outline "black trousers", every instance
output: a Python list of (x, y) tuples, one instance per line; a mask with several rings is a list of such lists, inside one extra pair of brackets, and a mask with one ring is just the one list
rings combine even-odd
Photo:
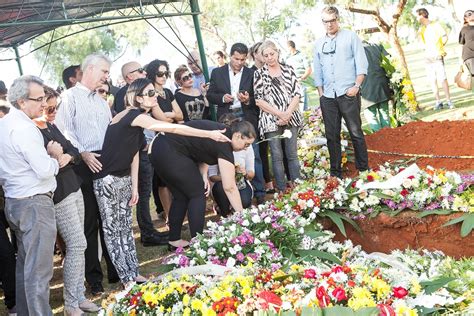
[(9, 310), (16, 305), (15, 269), (16, 269), (15, 251), (13, 246), (8, 236), (6, 229), (8, 228), (8, 224), (5, 217), (4, 209), (0, 209), (0, 279), (2, 283), (5, 299), (5, 304)]
[(77, 175), (81, 177), (82, 181), (81, 189), (83, 196), (85, 209), (84, 220), (84, 232), (87, 242), (87, 247), (85, 253), (85, 277), (88, 284), (91, 285), (102, 282), (103, 276), (99, 258), (98, 257), (98, 232), (100, 235), (100, 239), (103, 253), (107, 266), (107, 275), (109, 280), (114, 279), (118, 279), (118, 275), (114, 266), (109, 256), (103, 237), (102, 223), (97, 202), (93, 188), (93, 173), (83, 161), (75, 169)]
[(181, 239), (181, 231), (184, 219), (187, 212), (191, 236), (194, 237), (199, 233), (203, 232), (205, 217), (205, 210), (206, 204), (205, 200), (204, 183), (200, 174), (198, 164), (190, 158), (176, 151), (169, 143), (165, 135), (161, 135), (153, 142), (150, 156), (150, 160), (156, 172), (170, 190), (173, 196), (168, 219), (170, 228), (169, 237), (169, 241), (175, 241)]
[(341, 149), (341, 118), (344, 118), (354, 147), (356, 168), (360, 171), (369, 169), (368, 160), (368, 156), (366, 144), (363, 132), (361, 126), (361, 120), (360, 115), (361, 103), (360, 94), (353, 97), (345, 95), (333, 98), (321, 96), (320, 102), (324, 123), (328, 149), (330, 156), (330, 175), (338, 177), (342, 177), (342, 171), (341, 162), (342, 158)]

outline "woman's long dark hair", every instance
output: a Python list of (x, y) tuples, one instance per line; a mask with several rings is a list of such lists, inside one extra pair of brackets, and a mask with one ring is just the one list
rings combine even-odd
[(256, 132), (254, 127), (250, 122), (243, 120), (240, 118), (231, 113), (225, 113), (219, 118), (219, 122), (224, 124), (225, 125), (230, 128), (231, 132), (232, 135), (237, 132), (238, 132), (243, 136), (247, 138), (252, 138), (256, 139)]

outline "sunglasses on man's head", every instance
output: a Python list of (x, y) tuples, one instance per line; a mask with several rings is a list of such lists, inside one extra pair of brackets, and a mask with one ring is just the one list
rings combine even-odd
[(181, 77), (181, 81), (182, 81), (184, 82), (189, 80), (192, 79), (192, 75), (190, 74), (189, 74), (188, 75)]
[(129, 72), (130, 75), (130, 73), (139, 72), (141, 74), (145, 72), (145, 69), (141, 67), (139, 68), (138, 68), (134, 70)]
[(474, 13), (471, 11), (467, 12), (466, 12), (464, 16), (465, 17), (469, 17)]
[(145, 92), (144, 90), (141, 94), (138, 94), (138, 96), (143, 96), (154, 97), (156, 95), (156, 91), (153, 89), (149, 90)]
[(106, 90), (101, 88), (102, 89), (98, 89), (97, 92), (100, 94), (102, 94), (107, 93), (105, 94), (110, 95), (110, 92)]
[(165, 76), (167, 77), (169, 76), (169, 72), (167, 71), (159, 71), (156, 73), (156, 77), (161, 77)]

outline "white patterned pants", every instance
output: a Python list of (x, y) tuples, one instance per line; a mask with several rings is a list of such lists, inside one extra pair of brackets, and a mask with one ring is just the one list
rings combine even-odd
[(135, 279), (138, 275), (138, 262), (132, 228), (132, 208), (128, 205), (131, 198), (131, 176), (117, 177), (109, 175), (100, 179), (94, 180), (94, 192), (96, 196), (103, 225), (104, 238), (111, 260), (115, 267), (122, 283), (125, 284)]
[(54, 206), (55, 210), (57, 230), (66, 244), (66, 253), (63, 266), (64, 289), (63, 293), (65, 302), (65, 306), (75, 308), (86, 299), (84, 295), (85, 289), (84, 283), (85, 263), (85, 251), (87, 244), (84, 234), (84, 205), (83, 196), (80, 190), (70, 194), (63, 200)]

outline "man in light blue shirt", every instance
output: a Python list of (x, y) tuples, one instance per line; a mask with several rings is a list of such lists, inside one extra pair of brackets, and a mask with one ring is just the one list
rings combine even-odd
[(314, 57), (314, 81), (320, 95), (320, 102), (325, 128), (328, 148), (330, 156), (330, 176), (342, 177), (341, 156), (341, 117), (345, 120), (354, 147), (356, 167), (360, 172), (369, 169), (367, 149), (361, 125), (360, 110), (361, 106), (360, 87), (367, 72), (368, 64), (362, 43), (353, 31), (339, 28), (339, 13), (336, 7), (329, 6), (322, 10), (322, 20), (326, 30), (326, 35), (316, 41)]

